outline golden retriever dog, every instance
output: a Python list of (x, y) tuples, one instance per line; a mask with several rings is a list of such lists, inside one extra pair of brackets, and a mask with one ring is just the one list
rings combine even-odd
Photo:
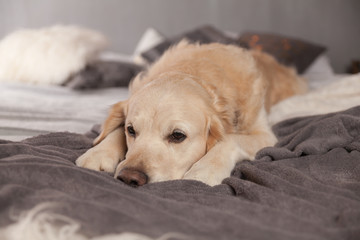
[(267, 113), (272, 105), (285, 98), (306, 91), (306, 82), (296, 74), (294, 70), (281, 65), (272, 57), (262, 52), (244, 49), (234, 46), (215, 43), (202, 45), (189, 43), (183, 41), (171, 48), (153, 65), (145, 72), (139, 74), (130, 85), (131, 95), (128, 100), (116, 103), (111, 109), (108, 117), (102, 126), (102, 133), (94, 140), (94, 146), (76, 160), (76, 164), (86, 168), (114, 173), (115, 177), (129, 185), (135, 187), (154, 182), (177, 179), (189, 179), (198, 180), (212, 186), (220, 184), (223, 179), (229, 176), (236, 163), (245, 159), (253, 160), (256, 152), (262, 148), (274, 145), (277, 141), (267, 121)]

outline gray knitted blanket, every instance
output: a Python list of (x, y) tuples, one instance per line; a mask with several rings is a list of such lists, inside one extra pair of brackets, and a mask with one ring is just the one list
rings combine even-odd
[(12, 211), (20, 211), (32, 208), (42, 202), (54, 202), (60, 205), (55, 211), (65, 215), (81, 223), (81, 232), (89, 236), (95, 236), (112, 233), (129, 232), (139, 233), (152, 237), (157, 237), (169, 232), (183, 233), (191, 239), (324, 239), (360, 239), (360, 106), (338, 113), (292, 119), (278, 124), (273, 128), (280, 140), (276, 146), (263, 149), (257, 155), (257, 161), (244, 161), (236, 165), (231, 177), (225, 179), (221, 185), (210, 187), (200, 182), (185, 180), (180, 180), (149, 184), (136, 189), (127, 186), (107, 174), (76, 167), (74, 163), (75, 159), (90, 147), (92, 140), (97, 134), (97, 128), (85, 135), (63, 132), (37, 136), (20, 142), (0, 141), (0, 227), (4, 227), (13, 221), (10, 217)]

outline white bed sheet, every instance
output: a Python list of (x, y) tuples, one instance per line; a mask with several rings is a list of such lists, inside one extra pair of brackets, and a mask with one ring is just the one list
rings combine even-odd
[(128, 88), (114, 88), (84, 91), (75, 91), (68, 88), (56, 86), (38, 86), (19, 84), (12, 84), (0, 83), (0, 139), (18, 141), (30, 137), (51, 132), (61, 132), (66, 131), (78, 133), (84, 133), (90, 130), (93, 125), (100, 123), (104, 120), (111, 105), (121, 100), (125, 100), (128, 96)]
[(310, 88), (310, 90), (307, 94), (295, 96), (288, 98), (272, 107), (269, 117), (269, 121), (272, 125), (284, 120), (291, 118), (298, 117), (329, 113), (343, 110), (360, 105), (360, 74), (355, 74), (353, 75), (335, 75), (330, 78), (321, 80), (321, 84), (318, 83), (316, 88)]

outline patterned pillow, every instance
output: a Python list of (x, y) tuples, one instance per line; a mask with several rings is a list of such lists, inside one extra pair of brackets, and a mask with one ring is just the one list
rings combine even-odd
[(302, 40), (279, 35), (277, 34), (260, 33), (256, 32), (247, 32), (240, 35), (239, 42), (244, 45), (247, 45), (249, 48), (256, 49), (266, 52), (273, 56), (281, 63), (288, 66), (292, 66), (296, 68), (299, 74), (302, 74), (320, 54), (324, 52), (327, 49), (325, 47), (320, 45)]

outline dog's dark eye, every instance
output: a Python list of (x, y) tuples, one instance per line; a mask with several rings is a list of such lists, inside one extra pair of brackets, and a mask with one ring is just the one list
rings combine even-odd
[(134, 126), (128, 126), (127, 129), (129, 135), (133, 137), (135, 137), (136, 133), (133, 127)]
[(179, 143), (185, 140), (187, 136), (182, 132), (177, 130), (175, 130), (169, 137), (169, 141), (175, 143)]

